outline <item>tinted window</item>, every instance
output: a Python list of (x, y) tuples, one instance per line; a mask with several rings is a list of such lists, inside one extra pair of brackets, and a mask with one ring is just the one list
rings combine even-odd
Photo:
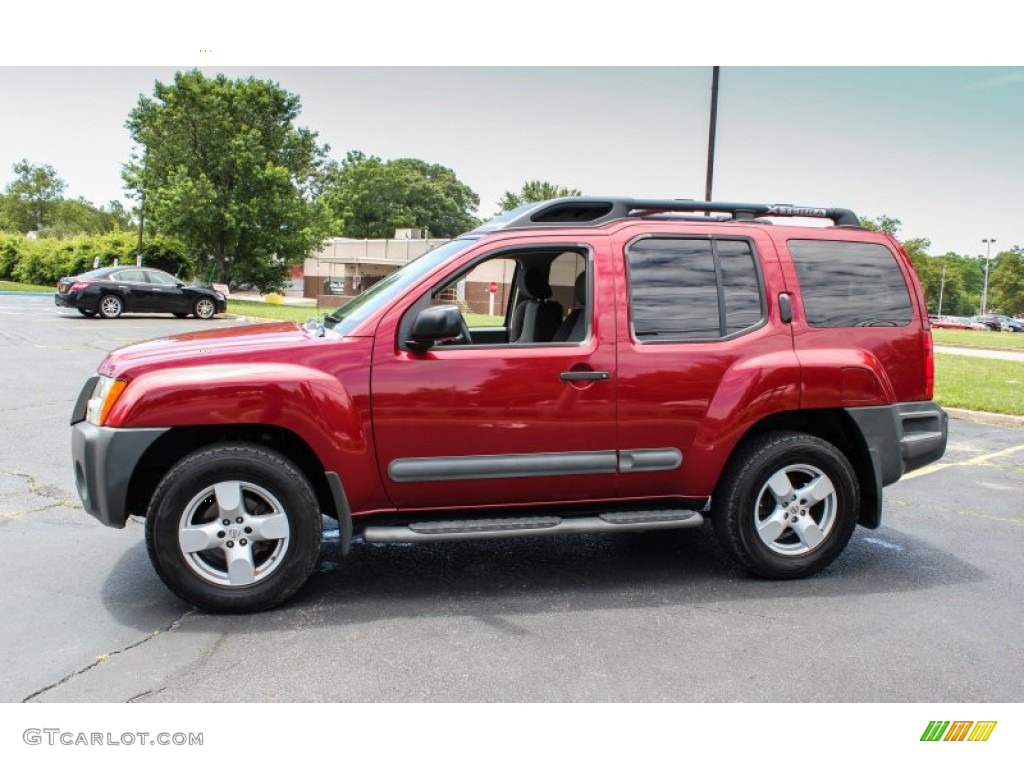
[(742, 241), (672, 238), (647, 238), (632, 244), (627, 253), (630, 287), (631, 317), (634, 336), (639, 340), (688, 340), (715, 339), (741, 331), (759, 323), (763, 315), (760, 286), (754, 257), (749, 243)]
[(792, 240), (788, 244), (801, 285), (802, 298), (809, 325), (819, 327), (902, 326), (912, 321), (910, 299), (902, 272), (892, 252), (882, 244), (813, 240)]
[(145, 273), (151, 283), (159, 285), (170, 286), (177, 286), (177, 279), (166, 273), (155, 270), (146, 270)]
[(750, 327), (760, 322), (763, 316), (760, 287), (756, 265), (750, 245), (747, 241), (717, 240), (716, 243), (722, 279), (727, 334), (732, 334)]
[(134, 269), (123, 270), (111, 276), (111, 279), (120, 282), (124, 282), (143, 283), (147, 282), (144, 274), (142, 270)]

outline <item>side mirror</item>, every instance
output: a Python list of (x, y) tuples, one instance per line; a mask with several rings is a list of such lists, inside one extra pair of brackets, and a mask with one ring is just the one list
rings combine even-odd
[(461, 335), (462, 329), (462, 318), (460, 308), (454, 305), (439, 305), (426, 308), (419, 313), (414, 321), (411, 332), (411, 339), (408, 343), (409, 348), (415, 351), (424, 351), (439, 342), (453, 339)]

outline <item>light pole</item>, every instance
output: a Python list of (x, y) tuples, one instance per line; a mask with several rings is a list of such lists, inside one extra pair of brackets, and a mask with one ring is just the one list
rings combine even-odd
[(707, 159), (706, 187), (705, 200), (709, 202), (712, 198), (713, 175), (718, 105), (719, 77), (720, 67), (713, 65), (712, 80), (712, 93), (709, 126), (709, 137)]
[(981, 314), (983, 315), (987, 313), (987, 296), (989, 272), (989, 261), (991, 244), (997, 241), (993, 238), (987, 238), (982, 240), (986, 245), (985, 269), (983, 295), (982, 297)]

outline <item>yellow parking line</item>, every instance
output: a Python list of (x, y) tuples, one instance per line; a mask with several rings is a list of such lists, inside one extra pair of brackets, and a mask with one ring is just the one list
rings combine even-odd
[(920, 468), (903, 476), (902, 480), (912, 479), (928, 475), (952, 467), (975, 466), (986, 464), (992, 460), (1016, 453), (1020, 451), (1024, 451), (1024, 445), (1019, 445), (989, 454), (975, 457), (965, 461), (942, 464), (935, 464)]

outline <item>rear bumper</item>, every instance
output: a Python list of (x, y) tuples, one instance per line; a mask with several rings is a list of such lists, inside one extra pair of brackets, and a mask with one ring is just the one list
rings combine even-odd
[(96, 311), (98, 301), (96, 297), (89, 298), (79, 292), (70, 292), (66, 293), (54, 292), (54, 299), (56, 306), (67, 308), (78, 308), (90, 311)]
[(123, 529), (127, 518), (127, 495), (129, 484), (139, 459), (158, 438), (167, 432), (167, 428), (141, 429), (117, 429), (97, 426), (89, 422), (81, 421), (72, 426), (72, 455), (76, 486), (85, 511), (107, 526)]
[(940, 459), (945, 451), (948, 433), (948, 415), (937, 405), (931, 401), (900, 403), (890, 406), (845, 409), (858, 427), (870, 458), (873, 477), (873, 487), (863, 489), (860, 523), (870, 528), (876, 528), (881, 524), (883, 497), (882, 488), (898, 481), (905, 474)]
[(938, 460), (944, 455), (948, 434), (948, 417), (944, 410), (932, 401), (900, 403), (890, 406), (851, 408), (846, 410), (857, 424), (863, 436), (876, 468), (881, 487), (895, 483), (904, 474)]

